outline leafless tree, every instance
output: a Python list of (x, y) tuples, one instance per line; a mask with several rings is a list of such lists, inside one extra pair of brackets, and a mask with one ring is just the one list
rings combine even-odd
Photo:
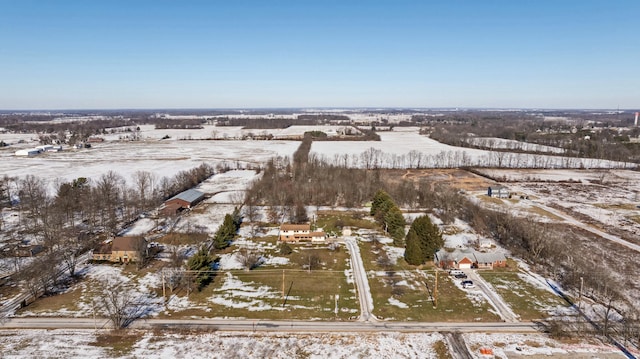
[(236, 254), (236, 258), (242, 265), (246, 270), (250, 270), (257, 267), (260, 263), (262, 259), (262, 255), (255, 249), (251, 248), (243, 247)]
[(112, 324), (114, 329), (121, 329), (125, 328), (138, 319), (144, 316), (150, 308), (147, 299), (136, 291), (132, 284), (125, 282), (120, 282), (113, 279), (99, 281), (97, 295), (94, 299), (94, 302), (97, 307), (96, 309), (104, 313)]
[(153, 173), (146, 171), (136, 171), (133, 175), (133, 181), (141, 206), (142, 210), (146, 210), (149, 208), (149, 204), (150, 200), (154, 197), (154, 191), (156, 183), (156, 177)]

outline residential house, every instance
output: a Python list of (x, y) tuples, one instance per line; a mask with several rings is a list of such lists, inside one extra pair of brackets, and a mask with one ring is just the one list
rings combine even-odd
[(112, 262), (119, 262), (123, 263), (134, 262), (140, 259), (140, 254), (146, 254), (148, 247), (146, 240), (142, 237), (138, 236), (133, 236), (129, 237), (115, 237), (110, 244), (104, 244), (97, 248), (93, 252), (92, 259), (97, 260), (106, 260)]
[(503, 253), (497, 252), (481, 252), (468, 248), (466, 249), (457, 249), (451, 252), (444, 249), (439, 250), (434, 257), (434, 263), (438, 266), (442, 268), (471, 269), (469, 268), (488, 269), (492, 269), (498, 267), (506, 267), (506, 258)]
[(477, 252), (477, 251), (473, 253), (476, 259), (475, 265), (479, 269), (492, 269), (496, 267), (506, 267), (506, 258), (503, 253), (497, 252)]
[(506, 187), (498, 185), (494, 186), (488, 187), (487, 194), (489, 197), (504, 198), (509, 198), (510, 194), (509, 189)]
[(168, 216), (174, 215), (186, 209), (190, 209), (204, 198), (204, 193), (194, 189), (190, 189), (176, 195), (165, 201), (163, 207), (159, 210), (163, 215)]
[(311, 231), (311, 227), (310, 224), (282, 224), (280, 227), (279, 240), (285, 242), (300, 242), (300, 241), (316, 243), (324, 243), (326, 240), (326, 233), (322, 231)]

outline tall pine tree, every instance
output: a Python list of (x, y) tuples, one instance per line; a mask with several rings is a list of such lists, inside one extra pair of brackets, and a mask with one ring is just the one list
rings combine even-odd
[[(433, 259), (433, 254), (445, 244), (438, 226), (433, 224), (426, 214), (415, 219), (412, 224), (406, 238), (407, 242), (405, 252), (405, 258), (407, 262), (414, 265), (423, 264)], [(417, 241), (418, 247), (412, 242)], [(410, 257), (413, 262), (408, 262)], [(416, 258), (420, 258), (419, 262)]]

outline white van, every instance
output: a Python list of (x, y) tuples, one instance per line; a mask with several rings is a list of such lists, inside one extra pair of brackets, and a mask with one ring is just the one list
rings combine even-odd
[(457, 269), (451, 269), (449, 272), (450, 275), (453, 276), (463, 274), (465, 273), (461, 270)]

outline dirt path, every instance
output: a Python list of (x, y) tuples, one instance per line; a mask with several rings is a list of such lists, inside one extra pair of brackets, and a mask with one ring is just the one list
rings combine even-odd
[(617, 236), (609, 234), (582, 222), (567, 214), (561, 211), (551, 207), (538, 203), (532, 206), (534, 206), (551, 213), (561, 218), (570, 224), (580, 228), (588, 231), (607, 240), (612, 241), (627, 247), (637, 252), (640, 252), (640, 245), (634, 244), (627, 241)]

